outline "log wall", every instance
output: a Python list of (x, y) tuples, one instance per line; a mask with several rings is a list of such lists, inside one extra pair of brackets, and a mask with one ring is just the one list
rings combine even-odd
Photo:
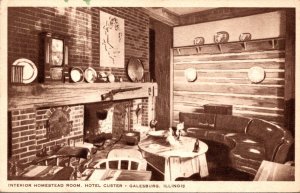
[[(219, 104), (233, 105), (233, 115), (260, 118), (274, 122), (280, 125), (284, 125), (284, 98), (285, 76), (285, 59), (284, 40), (282, 44), (278, 44), (277, 47), (269, 47), (272, 49), (266, 49), (256, 44), (257, 49), (245, 50), (231, 52), (229, 48), (227, 52), (216, 52), (212, 54), (197, 52), (183, 52), (184, 48), (173, 48), (173, 79), (173, 125), (178, 122), (178, 116), (179, 112), (203, 112), (203, 105), (210, 103)], [(266, 75), (263, 82), (256, 84), (252, 83), (248, 78), (248, 70), (253, 66), (258, 66), (264, 68)], [(184, 75), (184, 70), (191, 67), (197, 69), (197, 80), (193, 82), (188, 82)], [(265, 45), (264, 40), (260, 45)]]

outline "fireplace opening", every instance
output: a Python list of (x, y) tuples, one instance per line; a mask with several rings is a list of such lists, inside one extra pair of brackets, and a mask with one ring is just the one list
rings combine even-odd
[(117, 101), (119, 102), (113, 101), (115, 102), (111, 102), (91, 103), (85, 105), (84, 128), (84, 141), (86, 142), (93, 143), (93, 140), (97, 138), (100, 134), (112, 134), (112, 137), (118, 139), (124, 132), (129, 130), (133, 126), (129, 123), (132, 122), (130, 119), (131, 110), (133, 103), (132, 101)]

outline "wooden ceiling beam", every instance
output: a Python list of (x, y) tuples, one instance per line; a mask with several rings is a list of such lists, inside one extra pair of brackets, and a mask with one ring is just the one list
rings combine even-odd
[(170, 26), (174, 26), (179, 25), (179, 16), (173, 13), (162, 7), (147, 7), (143, 8), (145, 13), (149, 15), (152, 18), (160, 21)]

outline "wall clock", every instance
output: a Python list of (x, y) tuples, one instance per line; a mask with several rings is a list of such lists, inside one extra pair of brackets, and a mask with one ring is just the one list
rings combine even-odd
[(41, 47), (43, 48), (43, 52), (41, 54), (41, 62), (40, 71), (41, 77), (38, 78), (43, 82), (54, 81), (62, 81), (62, 82), (67, 79), (69, 79), (68, 66), (68, 48), (65, 37), (55, 34), (49, 33), (43, 32), (45, 33), (41, 33)]
[(100, 10), (100, 66), (124, 68), (124, 19), (118, 17), (104, 12)]

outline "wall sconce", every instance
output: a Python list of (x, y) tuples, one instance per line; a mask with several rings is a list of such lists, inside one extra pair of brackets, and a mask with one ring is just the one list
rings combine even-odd
[(265, 78), (265, 70), (261, 67), (255, 66), (251, 68), (248, 71), (248, 79), (253, 83), (258, 83), (262, 82)]
[(197, 78), (197, 70), (194, 68), (186, 68), (184, 72), (186, 80), (189, 82), (194, 82)]

